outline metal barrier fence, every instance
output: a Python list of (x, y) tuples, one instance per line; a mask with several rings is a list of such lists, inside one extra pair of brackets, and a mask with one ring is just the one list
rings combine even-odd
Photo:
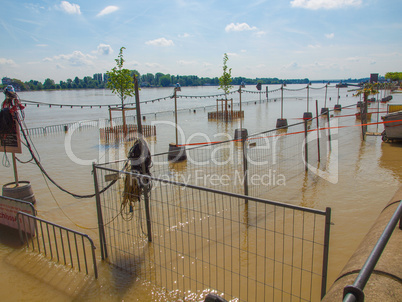
[(331, 125), (339, 126), (338, 120), (330, 119), (326, 114), (312, 120), (300, 122), (283, 129), (274, 129), (247, 136), (244, 142), (240, 140), (232, 140), (186, 148), (187, 161), (181, 162), (168, 161), (168, 153), (154, 154), (152, 159), (154, 164), (151, 170), (153, 176), (165, 179), (171, 179), (188, 184), (218, 189), (224, 191), (258, 197), (264, 197), (271, 190), (279, 186), (284, 185), (308, 170), (318, 174), (317, 170), (326, 171), (331, 157), (331, 131), (333, 132), (332, 139), (338, 140), (336, 134), (339, 129), (331, 130)]
[[(112, 264), (169, 290), (173, 290), (180, 293), (184, 300), (192, 298), (200, 300), (209, 292), (214, 290), (223, 295), (226, 300), (236, 299), (240, 301), (275, 301), (284, 300), (319, 301), (325, 295), (326, 289), (331, 212), (330, 207), (323, 211), (195, 186), (173, 181), (132, 174), (122, 171), (126, 162), (115, 162), (102, 165), (94, 165), (94, 180), (97, 197), (97, 206), (102, 257)], [(144, 190), (139, 200), (125, 205), (123, 198), (127, 192), (127, 176), (142, 181), (147, 180), (152, 182), (152, 190)], [(107, 191), (100, 193), (107, 186)]]
[(364, 293), (363, 291), (372, 274), (377, 263), (380, 257), (386, 246), (386, 245), (399, 221), (399, 229), (402, 230), (402, 199), (386, 227), (380, 237), (365, 263), (359, 273), (355, 280), (353, 285), (347, 286), (344, 289), (344, 295), (343, 302), (349, 302), (364, 301)]
[(21, 240), (27, 243), (27, 249), (40, 253), (50, 260), (78, 269), (81, 273), (84, 269), (86, 274), (89, 274), (90, 262), (92, 257), (92, 264), (95, 278), (98, 278), (98, 274), (95, 253), (95, 246), (91, 238), (87, 235), (58, 225), (23, 212), (17, 212), (18, 227)]

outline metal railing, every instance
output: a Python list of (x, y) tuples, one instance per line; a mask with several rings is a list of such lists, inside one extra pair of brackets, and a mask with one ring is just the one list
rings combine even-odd
[(86, 258), (92, 258), (92, 265), (95, 278), (98, 278), (98, 273), (95, 252), (96, 248), (91, 238), (87, 235), (56, 224), (23, 212), (17, 212), (18, 227), (21, 241), (27, 243), (27, 249), (43, 254), (46, 258), (71, 267), (76, 268), (81, 272), (84, 268), (87, 275), (89, 273), (90, 260)]
[(364, 302), (364, 293), (363, 291), (373, 272), (375, 267), (391, 236), (399, 220), (399, 229), (402, 230), (402, 199), (394, 213), (373, 249), (352, 285), (346, 286), (344, 289), (344, 295), (343, 302)]
[[(330, 207), (324, 211), (226, 192), (182, 183), (165, 179), (143, 176), (122, 171), (124, 162), (115, 162), (102, 165), (94, 165), (94, 179), (97, 196), (97, 208), (102, 257), (112, 264), (169, 290), (174, 290), (185, 296), (201, 297), (212, 290), (223, 293), (226, 300), (251, 301), (263, 300), (277, 301), (281, 300), (320, 301), (326, 292), (331, 212)], [(123, 201), (127, 193), (127, 177), (151, 180), (153, 189), (142, 194), (139, 200), (125, 205)], [(106, 185), (110, 188), (102, 194), (98, 194)]]

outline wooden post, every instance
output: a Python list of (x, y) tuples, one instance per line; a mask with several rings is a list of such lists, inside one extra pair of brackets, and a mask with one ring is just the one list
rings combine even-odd
[(18, 175), (17, 166), (15, 153), (13, 151), (12, 156), (13, 163), (14, 175), (16, 187), (18, 187), (19, 179), (18, 180)]
[(111, 130), (113, 127), (112, 122), (112, 118), (111, 109), (109, 106), (109, 112), (110, 126)]

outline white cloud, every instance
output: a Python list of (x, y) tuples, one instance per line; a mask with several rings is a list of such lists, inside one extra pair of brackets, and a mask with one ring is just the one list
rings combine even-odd
[(290, 2), (290, 3), (292, 7), (299, 7), (313, 10), (322, 9), (337, 9), (352, 6), (359, 6), (362, 4), (362, 0), (294, 0)]
[(345, 59), (348, 61), (353, 62), (359, 62), (360, 61), (360, 57), (350, 57)]
[(242, 48), (241, 53), (246, 53), (248, 51), (244, 49), (243, 50)]
[(113, 50), (110, 45), (102, 44), (102, 43), (98, 45), (97, 49), (97, 53), (101, 54), (102, 55), (108, 55), (113, 53)]
[(233, 24), (235, 23), (230, 23), (225, 27), (225, 31), (227, 32), (236, 31), (242, 31), (257, 30), (257, 28), (255, 26), (251, 27), (246, 23), (239, 23)]
[(228, 53), (226, 54), (230, 57), (231, 55), (231, 57), (235, 57), (239, 55), (236, 53)]
[(182, 66), (193, 65), (197, 64), (197, 62), (195, 61), (190, 61), (180, 60), (176, 62), (178, 63), (177, 64)]
[(15, 63), (12, 59), (0, 58), (0, 65), (15, 65)]
[(70, 3), (67, 1), (61, 1), (60, 8), (67, 13), (72, 14), (81, 14), (80, 7), (78, 4)]
[(178, 37), (181, 38), (187, 38), (191, 36), (190, 34), (186, 33), (182, 34), (179, 34)]
[(159, 39), (152, 40), (145, 42), (145, 44), (150, 45), (157, 46), (161, 46), (165, 47), (169, 46), (173, 46), (174, 44), (172, 40), (168, 40), (165, 38), (157, 38)]
[(299, 66), (297, 62), (293, 62), (289, 64), (284, 66), (284, 69), (294, 70), (299, 68)]
[(116, 6), (108, 6), (106, 7), (105, 7), (102, 11), (97, 14), (98, 17), (106, 15), (114, 12), (118, 10), (120, 8)]
[(208, 62), (204, 62), (203, 65), (204, 68), (212, 66), (213, 64)]
[(267, 33), (263, 31), (259, 31), (255, 33), (254, 36), (259, 37), (261, 37), (265, 35)]
[(320, 44), (310, 45), (312, 44), (308, 45), (308, 48), (315, 49), (321, 48), (321, 45)]
[(36, 44), (37, 47), (48, 47), (48, 44)]
[(329, 39), (333, 39), (334, 37), (334, 33), (329, 33), (331, 34), (325, 34), (325, 37)]
[[(88, 54), (84, 54), (80, 51), (74, 51), (73, 53), (69, 54), (63, 54), (52, 57), (54, 58), (50, 58), (48, 57), (43, 59), (44, 62), (60, 61), (68, 63), (71, 66), (85, 66), (94, 65), (93, 61), (91, 61), (97, 57), (92, 56)], [(58, 63), (56, 64), (62, 66), (60, 65), (62, 64)]]
[(160, 68), (161, 66), (160, 64), (156, 63), (145, 63), (145, 66), (151, 68)]

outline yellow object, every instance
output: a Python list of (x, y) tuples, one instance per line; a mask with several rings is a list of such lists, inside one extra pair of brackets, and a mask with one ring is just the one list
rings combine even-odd
[(402, 111), (402, 104), (389, 104), (388, 107), (388, 113), (396, 112), (398, 111)]

